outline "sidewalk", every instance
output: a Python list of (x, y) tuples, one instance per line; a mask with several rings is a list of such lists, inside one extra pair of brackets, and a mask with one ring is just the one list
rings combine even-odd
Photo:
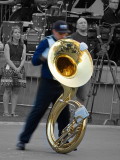
[[(31, 108), (32, 107), (24, 106), (17, 106), (16, 110), (16, 114), (20, 115), (17, 117), (5, 117), (1, 116), (3, 115), (3, 104), (0, 104), (0, 121), (5, 122), (24, 122)], [(96, 113), (92, 114), (92, 121), (88, 121), (88, 124), (97, 125), (103, 125), (105, 121), (105, 120), (110, 118), (110, 115), (106, 114), (94, 114)], [(48, 109), (42, 120), (42, 122), (46, 122), (47, 120), (48, 115), (50, 110)], [(119, 126), (120, 125), (120, 121), (119, 120), (117, 125)], [(108, 124), (113, 125), (114, 125), (112, 122)]]
[[(27, 116), (28, 115), (31, 108), (32, 107), (26, 106), (17, 106), (16, 110), (16, 114), (20, 115), (17, 117), (5, 117), (1, 116), (3, 115), (3, 104), (0, 104), (0, 121), (3, 122), (24, 122)], [(88, 121), (88, 124), (95, 125), (103, 125), (105, 121), (106, 120), (110, 118), (110, 115), (106, 114), (97, 114), (93, 113), (92, 116), (92, 121)], [(47, 119), (50, 109), (48, 109), (42, 120), (42, 122), (46, 122), (47, 120)], [(114, 125), (112, 121), (111, 123), (108, 123), (108, 125)], [(120, 126), (120, 122), (119, 120), (117, 125)]]

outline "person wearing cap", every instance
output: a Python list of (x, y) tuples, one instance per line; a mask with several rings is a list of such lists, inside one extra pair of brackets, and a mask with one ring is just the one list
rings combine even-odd
[[(65, 38), (70, 31), (69, 32), (68, 26), (65, 21), (59, 20), (53, 24), (52, 31), (52, 35), (46, 37), (42, 40), (41, 41), (38, 46), (34, 53), (32, 60), (32, 64), (35, 66), (41, 65), (42, 66), (41, 71), (41, 76), (37, 93), (34, 106), (32, 108), (28, 116), (24, 127), (18, 138), (18, 141), (16, 145), (16, 149), (21, 150), (25, 150), (25, 146), (30, 140), (39, 123), (47, 110), (51, 103), (54, 104), (58, 98), (63, 92), (63, 89), (61, 85), (58, 81), (54, 80), (52, 75), (48, 67), (47, 58), (49, 49), (57, 40)], [(63, 110), (58, 118), (58, 127), (59, 137), (64, 127), (65, 128), (69, 122), (70, 113), (69, 112), (69, 107), (65, 107), (65, 109)]]

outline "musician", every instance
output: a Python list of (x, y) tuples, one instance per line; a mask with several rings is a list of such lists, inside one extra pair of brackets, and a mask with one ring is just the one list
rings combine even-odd
[(54, 16), (61, 16), (62, 15), (63, 5), (63, 0), (59, 0), (55, 3), (57, 4), (52, 5), (50, 9), (50, 14)]
[(38, 1), (40, 0), (34, 0), (35, 2), (38, 6), (40, 11), (44, 12), (45, 9), (47, 9), (47, 14), (53, 16), (60, 16), (62, 14), (63, 6), (63, 0), (50, 0), (48, 1), (44, 0)]
[(109, 0), (109, 4), (107, 9), (106, 7), (106, 11), (105, 9), (104, 14), (102, 18), (101, 22), (105, 22), (110, 24), (119, 23), (120, 23), (120, 14), (118, 8), (119, 4), (119, 0)]
[[(17, 149), (21, 150), (25, 150), (25, 146), (30, 140), (33, 133), (36, 129), (40, 121), (44, 115), (46, 111), (51, 103), (54, 104), (63, 91), (63, 89), (60, 83), (54, 79), (50, 71), (48, 66), (47, 59), (48, 52), (50, 48), (57, 40), (65, 38), (68, 32), (69, 32), (68, 27), (65, 21), (59, 20), (53, 24), (52, 31), (53, 34), (50, 36), (45, 37), (40, 43), (37, 48), (33, 56), (32, 62), (34, 66), (42, 65), (41, 78), (39, 84), (38, 92), (37, 93), (35, 103), (31, 110), (31, 111), (28, 117), (24, 128), (22, 132), (19, 137), (19, 141), (17, 144)], [(69, 122), (69, 106), (65, 107), (58, 118), (58, 123), (59, 137), (64, 127), (65, 128)]]
[[(120, 4), (119, 0), (109, 0), (109, 4), (108, 8), (104, 11), (104, 14), (101, 21), (102, 23), (104, 22), (109, 24), (113, 24), (120, 23), (120, 15), (119, 4), (120, 6), (119, 2)], [(120, 65), (120, 53), (119, 55), (120, 47), (120, 41), (116, 41), (115, 43), (114, 38), (113, 36), (113, 40), (111, 44), (110, 43), (110, 48), (108, 52), (109, 56), (109, 58), (117, 63), (117, 65)]]

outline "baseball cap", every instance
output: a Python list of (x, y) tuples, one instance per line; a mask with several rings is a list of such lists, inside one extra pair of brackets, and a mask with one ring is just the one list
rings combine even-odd
[(54, 23), (53, 24), (52, 30), (53, 29), (54, 29), (58, 32), (63, 33), (69, 33), (70, 31), (68, 28), (68, 26), (66, 22), (62, 20), (59, 20)]

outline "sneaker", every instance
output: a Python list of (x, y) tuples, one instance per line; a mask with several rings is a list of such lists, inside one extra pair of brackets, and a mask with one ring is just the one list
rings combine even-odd
[[(72, 151), (77, 151), (77, 148), (76, 148)], [(66, 143), (69, 143), (69, 141), (66, 141)]]
[(24, 143), (20, 141), (20, 142), (17, 143), (16, 148), (16, 149), (21, 150), (25, 150), (25, 143)]
[(77, 151), (77, 148), (76, 148), (72, 151)]
[(17, 117), (19, 116), (14, 113), (11, 113), (11, 116), (13, 117)]

